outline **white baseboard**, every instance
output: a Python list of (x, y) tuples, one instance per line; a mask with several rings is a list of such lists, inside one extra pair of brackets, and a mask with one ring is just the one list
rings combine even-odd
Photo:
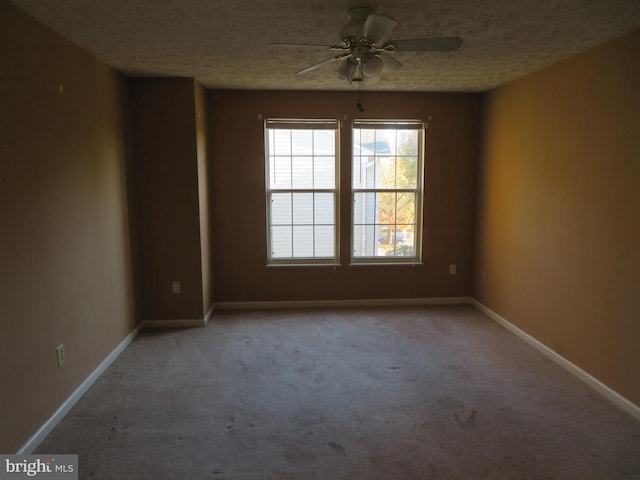
[(474, 298), (470, 298), (470, 303), (494, 321), (511, 332), (573, 375), (636, 419), (640, 421), (640, 407), (634, 403), (613, 390), (609, 387), (538, 340), (525, 332), (495, 312), (490, 309)]
[(19, 454), (31, 454), (38, 446), (96, 381), (109, 367), (115, 360), (136, 337), (143, 328), (143, 324), (138, 324), (135, 329), (126, 336), (116, 347), (91, 373), (61, 405), (54, 413), (29, 439), (16, 453)]
[(215, 309), (215, 304), (213, 304), (203, 318), (191, 319), (148, 319), (141, 321), (143, 328), (188, 328), (203, 327), (207, 325), (213, 314)]
[(156, 319), (158, 320), (150, 319), (144, 320), (141, 322), (144, 328), (189, 328), (202, 327), (206, 326), (206, 322), (204, 318), (202, 319)]
[(212, 304), (209, 309), (204, 318), (204, 326), (206, 326), (212, 317), (215, 310), (215, 304)]
[(389, 299), (364, 299), (342, 300), (312, 300), (290, 301), (259, 301), (237, 302), (219, 302), (215, 303), (215, 308), (220, 310), (239, 309), (286, 309), (309, 308), (343, 308), (366, 307), (401, 306), (437, 305), (458, 304), (469, 304), (471, 299), (468, 297), (436, 297), (432, 298), (411, 298)]

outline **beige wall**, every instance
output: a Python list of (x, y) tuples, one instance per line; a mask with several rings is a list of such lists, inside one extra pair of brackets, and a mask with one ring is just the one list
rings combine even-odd
[[(216, 302), (243, 301), (319, 300), (466, 296), (471, 294), (471, 264), (475, 182), (480, 106), (480, 96), (475, 94), (436, 94), (364, 93), (364, 114), (356, 110), (357, 92), (293, 92), (209, 91), (209, 113), (215, 294)], [(342, 128), (341, 175), (341, 267), (266, 267), (266, 232), (263, 118), (272, 117), (308, 118), (345, 118), (349, 121), (354, 118), (430, 119), (427, 136), (424, 224), (424, 266), (348, 266), (350, 246), (350, 203), (349, 199), (351, 135), (349, 126)], [(454, 276), (448, 274), (449, 263), (457, 264), (458, 274)]]
[[(123, 81), (117, 73), (42, 26), (5, 1), (0, 1), (0, 97), (0, 386), (0, 452), (10, 453), (20, 448), (92, 371), (135, 327), (134, 322), (125, 176), (126, 143), (123, 134)], [(66, 346), (67, 362), (57, 369), (55, 349), (60, 342)]]
[[(196, 91), (199, 106), (204, 103), (203, 93), (192, 79), (178, 78), (130, 78), (135, 194), (139, 256), (142, 318), (146, 320), (185, 320), (202, 319), (207, 310), (203, 303), (211, 298), (209, 293), (203, 294), (204, 279), (210, 276), (208, 267), (203, 271), (203, 253), (210, 249), (201, 242), (201, 214), (206, 215), (207, 182), (199, 182), (199, 171), (205, 168), (206, 142), (202, 134), (205, 119), (196, 117)], [(181, 282), (181, 294), (172, 293), (172, 281)], [(201, 203), (206, 207), (200, 210)], [(205, 237), (207, 232), (203, 226)]]
[(633, 402), (640, 404), (640, 64), (640, 31), (636, 31), (522, 78), (485, 96), (484, 131), (479, 193), (475, 295), (481, 302)]

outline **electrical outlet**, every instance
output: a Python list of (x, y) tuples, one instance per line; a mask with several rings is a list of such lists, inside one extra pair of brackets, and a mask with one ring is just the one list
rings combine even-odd
[(57, 359), (58, 368), (59, 368), (64, 364), (65, 360), (65, 353), (64, 344), (60, 344), (56, 349)]
[(451, 275), (455, 275), (456, 273), (456, 264), (450, 264), (449, 267), (449, 274)]
[(177, 294), (181, 293), (181, 286), (180, 281), (173, 281), (172, 284), (172, 293)]

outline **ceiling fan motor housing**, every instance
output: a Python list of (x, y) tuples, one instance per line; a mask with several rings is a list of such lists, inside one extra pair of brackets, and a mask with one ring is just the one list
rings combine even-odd
[(356, 61), (361, 62), (365, 62), (371, 54), (370, 50), (371, 50), (369, 46), (365, 45), (359, 45), (352, 47), (351, 52)]

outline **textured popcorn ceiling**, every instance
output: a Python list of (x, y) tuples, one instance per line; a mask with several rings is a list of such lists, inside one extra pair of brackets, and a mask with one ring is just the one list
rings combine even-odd
[(209, 88), (260, 89), (304, 89), (329, 90), (358, 88), (339, 81), (333, 72), (338, 64), (331, 63), (305, 75), (294, 75), (296, 71), (332, 56), (332, 52), (319, 47), (278, 47), (268, 45), (273, 42), (288, 42), (334, 44), (339, 42), (338, 31), (347, 20), (346, 13), (351, 6), (367, 6), (400, 22), (389, 38), (402, 39), (441, 36), (461, 36), (464, 42), (462, 49), (452, 53), (395, 53), (405, 67), (395, 72), (385, 72), (381, 81), (368, 90), (421, 91), (483, 91), (500, 85), (541, 67), (640, 27), (640, 0), (375, 0), (360, 2), (347, 0), (11, 0), (15, 4), (76, 44), (125, 74), (143, 76), (192, 76)]

